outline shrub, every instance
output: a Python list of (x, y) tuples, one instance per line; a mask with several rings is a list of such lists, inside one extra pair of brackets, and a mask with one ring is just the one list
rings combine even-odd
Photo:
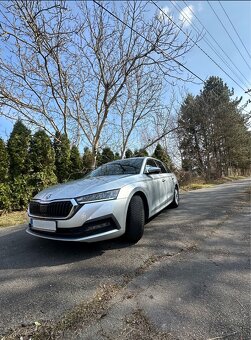
[(11, 183), (10, 182), (11, 197), (10, 202), (11, 200), (11, 206), (12, 210), (19, 210), (26, 209), (28, 205), (28, 203), (31, 199), (33, 195), (34, 189), (30, 184), (29, 177), (28, 175), (20, 175), (15, 177), (14, 177)]
[(29, 182), (28, 186), (32, 192), (32, 197), (38, 193), (40, 191), (49, 186), (57, 183), (57, 178), (53, 171), (49, 173), (45, 171), (39, 171), (41, 172), (37, 172), (30, 175), (28, 180)]
[(11, 190), (9, 184), (5, 183), (0, 183), (0, 211), (10, 211), (11, 209)]

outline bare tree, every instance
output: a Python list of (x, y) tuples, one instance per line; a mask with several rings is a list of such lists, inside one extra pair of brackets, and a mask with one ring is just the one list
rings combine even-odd
[[(182, 76), (180, 60), (191, 47), (188, 35), (184, 36), (171, 20), (165, 20), (157, 14), (146, 20), (147, 2), (132, 1), (111, 3), (83, 2), (78, 3), (78, 10), (69, 2), (58, 1), (50, 2), (16, 0), (0, 4), (0, 39), (2, 46), (0, 53), (0, 114), (13, 118), (19, 116), (31, 124), (42, 128), (52, 135), (57, 131), (63, 132), (76, 141), (84, 141), (91, 146), (95, 166), (98, 147), (107, 126), (117, 112), (118, 102), (123, 102), (125, 110), (120, 109), (123, 140), (122, 153), (133, 130), (144, 117), (149, 114), (152, 107), (152, 120), (155, 116), (157, 101), (155, 96), (159, 91), (156, 79), (166, 77), (166, 82)], [(128, 125), (126, 121), (130, 114), (133, 121)], [(136, 94), (132, 96), (129, 86), (135, 89)], [(152, 80), (153, 91), (148, 90)], [(141, 103), (137, 106), (137, 96)], [(161, 116), (161, 110), (156, 117)]]
[(115, 104), (115, 114), (119, 123), (115, 126), (118, 131), (117, 143), (120, 147), (121, 157), (124, 158), (125, 156), (126, 149), (131, 138), (138, 132), (138, 128), (147, 121), (150, 116), (157, 114), (163, 108), (159, 99), (161, 95), (162, 87), (162, 79), (151, 73), (144, 73), (142, 69), (138, 69), (135, 73), (126, 83), (122, 95), (118, 98)]
[(149, 115), (146, 123), (142, 126), (141, 131), (141, 149), (145, 149), (149, 148), (153, 146), (157, 143), (164, 140), (168, 137), (175, 131), (177, 130), (177, 111), (176, 107), (177, 99), (174, 90), (171, 90), (172, 92), (169, 99), (169, 103), (164, 106), (157, 112)]
[(67, 135), (69, 102), (68, 87), (68, 71), (72, 65), (72, 61), (67, 57), (70, 46), (73, 30), (72, 17), (66, 7), (64, 2), (19, 1), (18, 1), (2, 2), (0, 6), (1, 25), (0, 30), (1, 47), (0, 56), (0, 104), (1, 114), (10, 118), (21, 117), (24, 121), (44, 129), (51, 135), (61, 130)]
[[(137, 87), (138, 95), (142, 94), (144, 86), (149, 88), (150, 81), (146, 86), (146, 76), (151, 80), (163, 77), (164, 74), (175, 78), (175, 72), (181, 67), (175, 60), (185, 54), (190, 47), (187, 35), (181, 42), (180, 33), (172, 22), (165, 22), (156, 15), (147, 22), (145, 16), (146, 2), (129, 1), (116, 4), (106, 5), (115, 17), (108, 13), (102, 5), (91, 5), (87, 2), (80, 2), (80, 14), (86, 24), (80, 32), (76, 57), (76, 62), (80, 71), (75, 77), (82, 77), (82, 72), (88, 75), (79, 88), (71, 87), (71, 94), (77, 104), (76, 109), (71, 116), (81, 128), (86, 138), (91, 145), (94, 158), (96, 157), (100, 139), (106, 125), (109, 121), (109, 117), (117, 112), (119, 102), (123, 101), (123, 107), (130, 103), (132, 111), (129, 113), (134, 117), (131, 126), (124, 127), (125, 110), (120, 110), (121, 115), (123, 143), (122, 153), (132, 130), (137, 123), (156, 102), (154, 95), (154, 88), (152, 94), (148, 89), (148, 98), (142, 99), (141, 112), (135, 109), (135, 102), (136, 98), (132, 99), (129, 86)], [(118, 21), (119, 13), (123, 13), (120, 20)], [(148, 108), (143, 109), (143, 101)], [(158, 87), (155, 80), (154, 87)], [(140, 77), (144, 77), (141, 81)]]

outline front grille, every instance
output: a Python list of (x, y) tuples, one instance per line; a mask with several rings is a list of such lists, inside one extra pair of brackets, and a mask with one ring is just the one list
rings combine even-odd
[(32, 201), (29, 206), (29, 210), (31, 215), (33, 215), (43, 217), (60, 218), (64, 218), (68, 216), (69, 215), (73, 205), (72, 205), (71, 201), (60, 201), (48, 203), (42, 203), (34, 201)]

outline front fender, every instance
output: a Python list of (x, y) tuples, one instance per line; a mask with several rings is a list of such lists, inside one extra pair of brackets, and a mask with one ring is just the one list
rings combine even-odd
[(149, 197), (149, 193), (144, 186), (145, 185), (135, 185), (129, 184), (131, 185), (127, 185), (121, 188), (118, 198), (126, 198), (125, 214), (126, 213), (127, 215), (128, 207), (132, 197), (137, 193), (143, 194), (145, 196), (147, 203), (149, 209), (149, 201), (150, 203)]

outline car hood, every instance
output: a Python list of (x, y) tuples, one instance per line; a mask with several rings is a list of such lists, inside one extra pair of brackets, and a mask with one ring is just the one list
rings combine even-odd
[(49, 201), (59, 199), (65, 199), (73, 198), (92, 193), (110, 190), (121, 188), (123, 186), (134, 182), (139, 175), (115, 175), (111, 176), (92, 177), (78, 180), (56, 185), (43, 190), (34, 197), (34, 199)]

